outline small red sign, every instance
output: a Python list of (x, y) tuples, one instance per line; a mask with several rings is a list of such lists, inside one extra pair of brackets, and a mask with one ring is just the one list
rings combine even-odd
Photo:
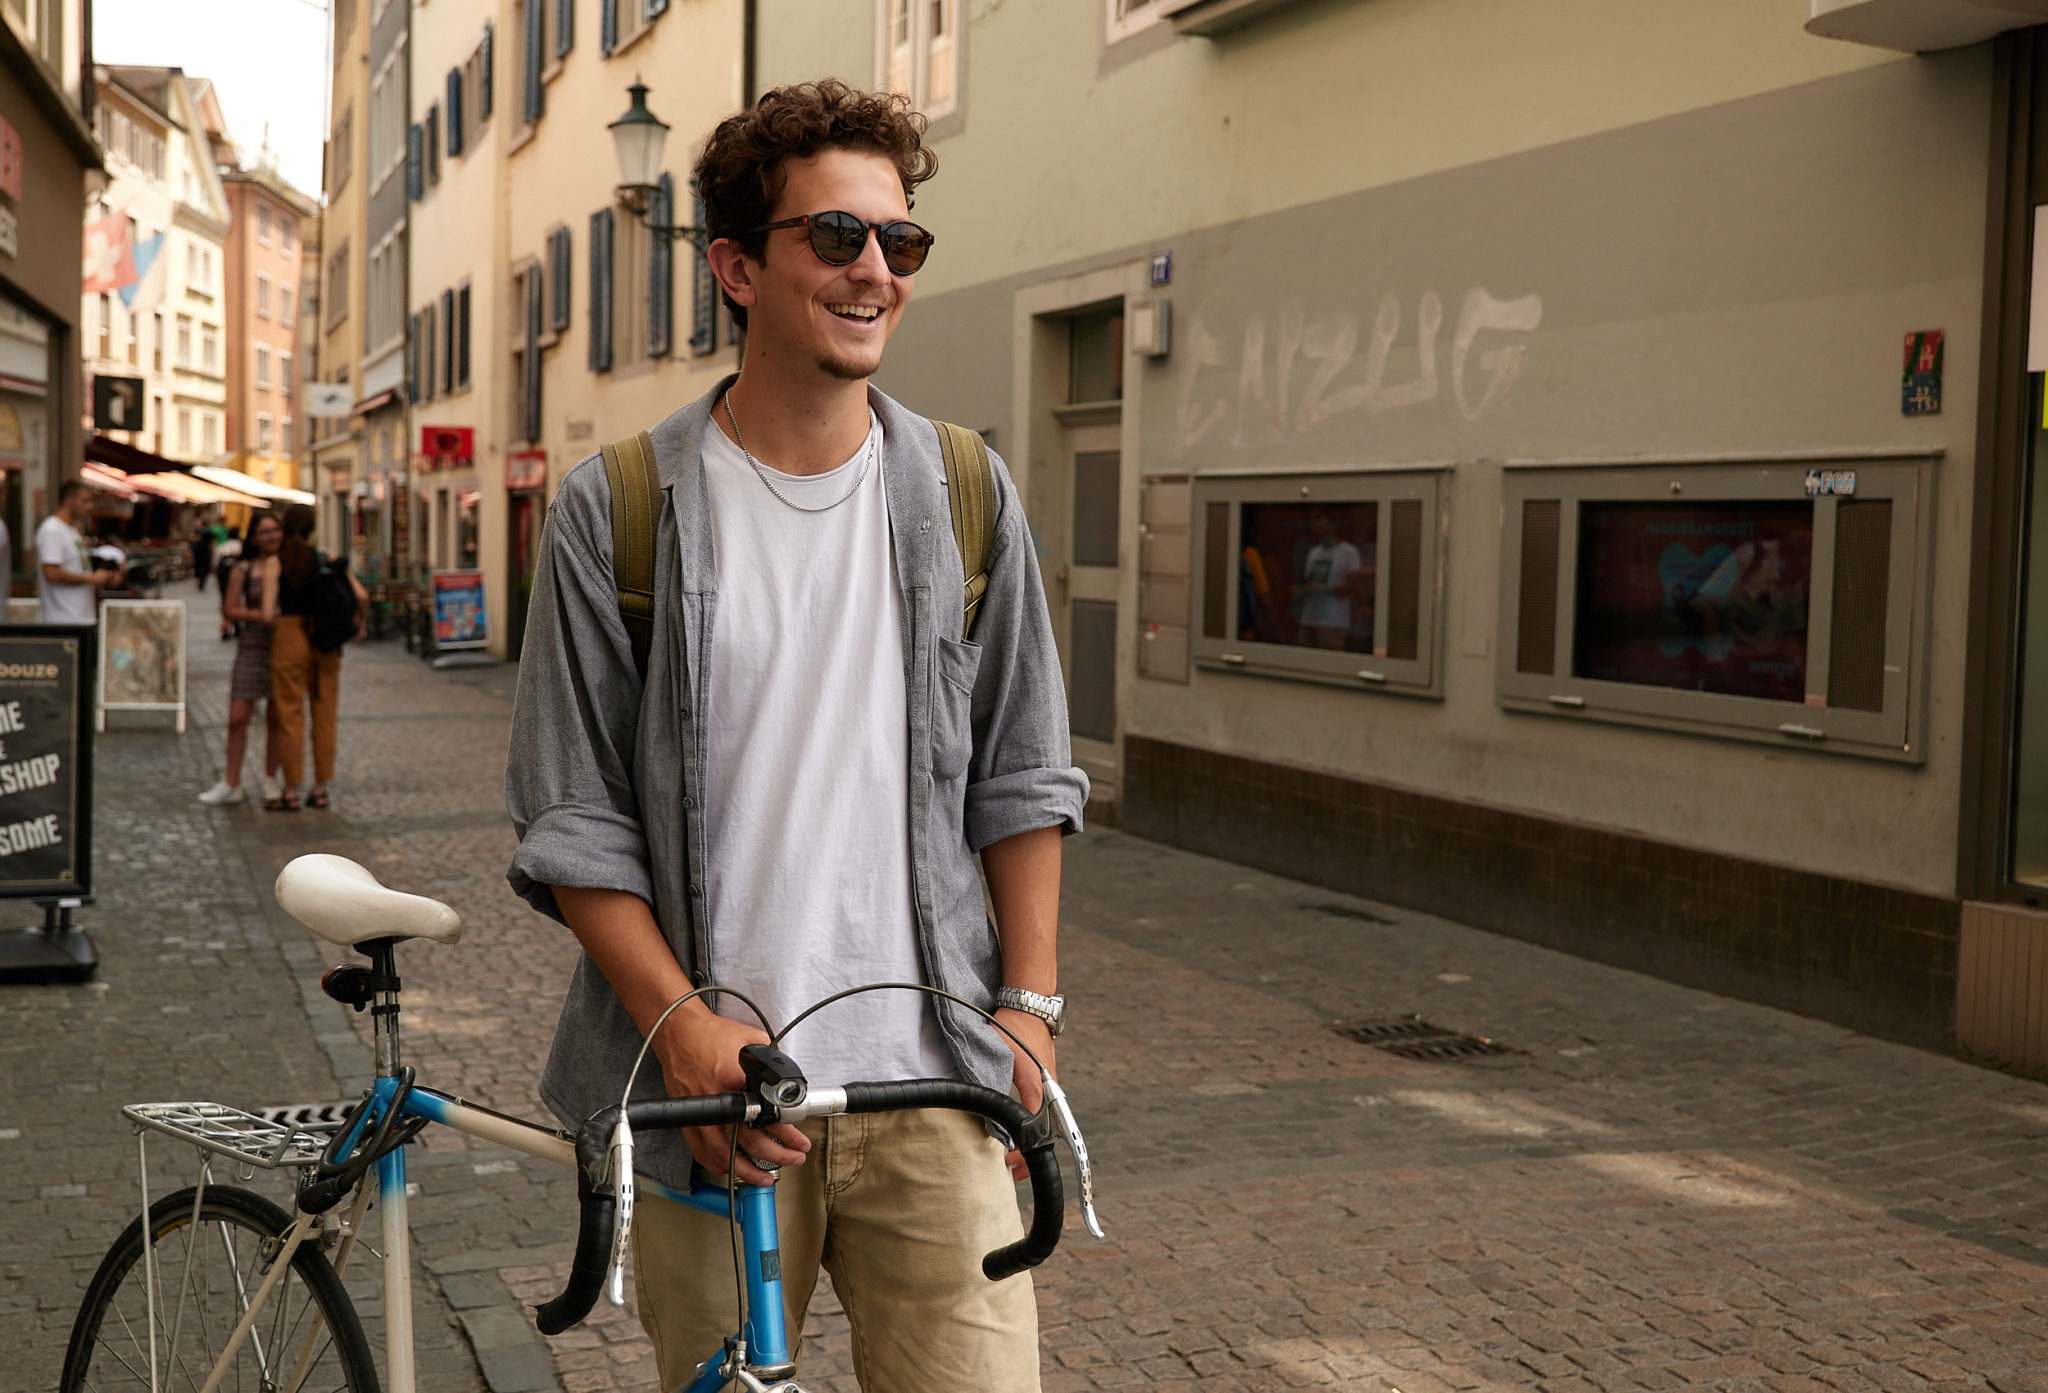
[(474, 428), (463, 426), (428, 426), (421, 426), (421, 453), (427, 460), (444, 464), (449, 464), (472, 461), (474, 456)]
[(18, 132), (5, 118), (0, 118), (0, 191), (18, 202), (22, 199), (25, 159), (23, 146)]

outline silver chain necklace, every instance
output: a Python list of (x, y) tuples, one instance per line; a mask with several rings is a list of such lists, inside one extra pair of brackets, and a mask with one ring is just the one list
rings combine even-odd
[(842, 505), (860, 490), (872, 466), (874, 456), (872, 428), (869, 434), (866, 456), (852, 485), (842, 496), (821, 507), (808, 507), (794, 502), (777, 487), (766, 468), (755, 459), (745, 445), (742, 433), (730, 400), (729, 390), (723, 400), (735, 440), (747, 462), (771, 494), (785, 506), (795, 511), (814, 514), (830, 511)]

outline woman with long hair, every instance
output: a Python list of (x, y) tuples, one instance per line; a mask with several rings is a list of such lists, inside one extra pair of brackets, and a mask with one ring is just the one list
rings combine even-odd
[(222, 778), (198, 798), (208, 805), (240, 804), (246, 798), (240, 785), (251, 718), (257, 703), (266, 703), (266, 744), (262, 788), (266, 802), (274, 802), (280, 794), (275, 779), (280, 757), (277, 707), (271, 699), (270, 661), (272, 616), (265, 612), (263, 595), (273, 586), (284, 532), (277, 515), (265, 511), (250, 521), (244, 555), (237, 561), (222, 592), (223, 620), (240, 625), (231, 680), (225, 770)]
[[(312, 643), (312, 613), (324, 568), (329, 566), (312, 544), (316, 513), (309, 505), (292, 505), (283, 515), (283, 541), (274, 578), (265, 588), (264, 609), (275, 615), (271, 661), (272, 702), (278, 716), (285, 786), (274, 806), (281, 811), (298, 810), (303, 785), (307, 703), (311, 703), (314, 782), (305, 795), (304, 806), (328, 808), (336, 755), (340, 650), (324, 651)], [(367, 594), (352, 574), (342, 571), (355, 598), (356, 638), (361, 636), (368, 612)]]

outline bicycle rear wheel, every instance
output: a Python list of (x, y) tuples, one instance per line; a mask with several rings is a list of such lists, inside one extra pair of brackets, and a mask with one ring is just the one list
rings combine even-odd
[[(199, 1388), (273, 1265), (292, 1219), (269, 1200), (246, 1190), (208, 1185), (195, 1217), (193, 1187), (167, 1195), (151, 1206), (148, 1226), (156, 1277), (155, 1360), (157, 1389)], [(351, 1301), (332, 1265), (310, 1240), (301, 1244), (236, 1352), (220, 1387), (278, 1393), (377, 1393), (375, 1362)], [(143, 1221), (133, 1220), (110, 1248), (88, 1289), (67, 1349), (59, 1393), (151, 1388), (150, 1318), (143, 1252)], [(294, 1385), (293, 1374), (303, 1366), (307, 1375)]]

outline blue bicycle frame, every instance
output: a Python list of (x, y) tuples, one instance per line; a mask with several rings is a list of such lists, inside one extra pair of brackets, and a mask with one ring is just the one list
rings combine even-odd
[[(774, 1188), (740, 1184), (731, 1195), (720, 1185), (700, 1185), (687, 1193), (643, 1176), (635, 1176), (639, 1189), (720, 1218), (730, 1218), (736, 1205), (748, 1310), (742, 1331), (749, 1367), (773, 1371), (793, 1364), (785, 1315)], [(387, 1340), (391, 1393), (412, 1393), (410, 1267), (405, 1147), (396, 1147), (377, 1162), (378, 1200), (383, 1222)], [(416, 1117), (547, 1160), (575, 1167), (574, 1143), (566, 1134), (506, 1116), (419, 1085), (408, 1090), (398, 1111), (401, 1118)], [(369, 1106), (357, 1110), (340, 1149), (346, 1155), (363, 1131), (387, 1112), (400, 1080), (387, 1074), (373, 1081)], [(718, 1393), (732, 1382), (723, 1372), (726, 1351), (712, 1351), (702, 1373), (682, 1393)]]

